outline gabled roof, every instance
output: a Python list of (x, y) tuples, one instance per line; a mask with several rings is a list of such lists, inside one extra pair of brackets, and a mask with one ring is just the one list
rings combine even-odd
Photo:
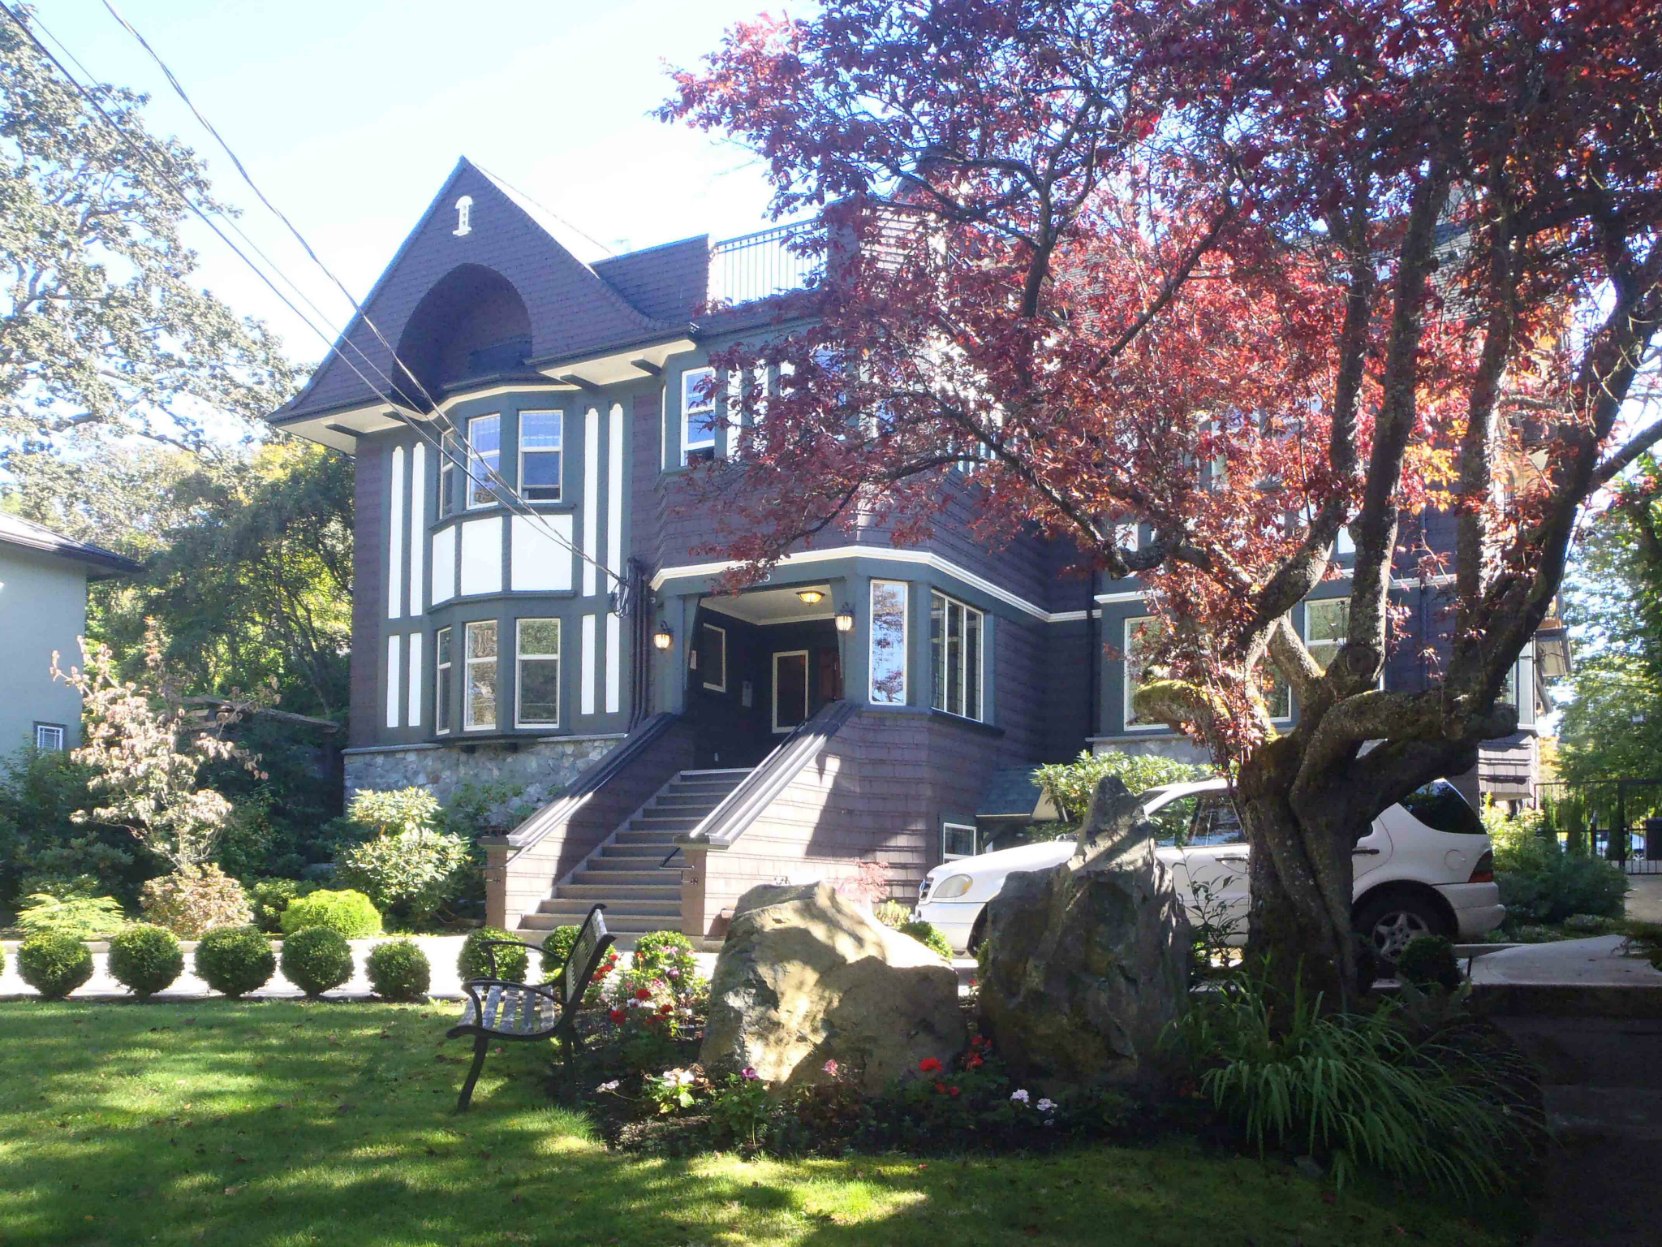
[[(394, 349), (423, 297), (446, 275), (467, 264), (488, 269), (510, 283), (524, 304), (531, 330), (527, 361), (533, 366), (686, 335), (691, 311), (703, 298), (708, 249), (701, 238), (589, 264), (573, 251), (586, 251), (569, 231), (462, 157), (363, 303), (364, 312)], [(360, 316), (355, 315), (337, 345), (298, 395), (270, 417), (275, 424), (286, 424), (389, 399), (395, 393), (392, 354)], [(464, 196), (471, 198), (469, 232), (457, 235), (456, 204)]]
[(64, 536), (33, 522), (11, 514), (0, 513), (0, 545), (9, 545), (64, 558), (83, 566), (94, 579), (116, 574), (134, 572), (140, 569), (139, 563), (107, 549)]

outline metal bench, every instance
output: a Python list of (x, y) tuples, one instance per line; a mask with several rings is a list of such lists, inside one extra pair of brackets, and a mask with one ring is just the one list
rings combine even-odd
[(507, 981), (497, 977), (496, 946), (520, 947), (541, 954), (537, 946), (514, 940), (483, 940), (490, 977), (467, 980), (461, 985), (468, 998), (461, 1021), (447, 1032), (447, 1039), (470, 1034), (475, 1036), (474, 1059), (458, 1099), (457, 1112), (466, 1111), (491, 1043), (500, 1039), (526, 1041), (563, 1038), (568, 1072), (578, 1039), (575, 1022), (585, 991), (615, 937), (607, 932), (602, 913), (605, 906), (598, 903), (590, 910), (559, 972), (546, 984)]

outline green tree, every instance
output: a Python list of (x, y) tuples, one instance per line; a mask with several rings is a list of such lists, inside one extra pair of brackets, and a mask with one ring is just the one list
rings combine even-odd
[(142, 116), (145, 96), (122, 88), (96, 84), (91, 92), (116, 125), (112, 126), (55, 70), (13, 20), (0, 23), (0, 254), (6, 279), (0, 285), (0, 440), (27, 449), (42, 443), (88, 442), (135, 436), (197, 452), (212, 451), (225, 416), (250, 428), (292, 391), (294, 372), (275, 339), (261, 323), (242, 317), (195, 283), (197, 257), (180, 236), (192, 203), (216, 207), (197, 154), (177, 140), (151, 135)]
[(1590, 529), (1565, 592), (1565, 621), (1575, 629), (1577, 660), (1561, 725), (1560, 771), (1571, 781), (1627, 776), (1649, 777), (1662, 774), (1662, 465), (1649, 455), (1642, 460), (1605, 515)]

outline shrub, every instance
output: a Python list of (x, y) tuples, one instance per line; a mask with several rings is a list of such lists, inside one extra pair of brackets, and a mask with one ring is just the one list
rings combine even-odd
[(1083, 821), (1089, 801), (1101, 779), (1109, 775), (1118, 776), (1133, 795), (1158, 786), (1207, 778), (1205, 768), (1155, 756), (1133, 755), (1115, 751), (1094, 754), (1086, 750), (1070, 763), (1045, 765), (1036, 769), (1034, 778), (1066, 823), (1076, 826)]
[(427, 788), (411, 786), (394, 790), (363, 789), (357, 792), (348, 804), (347, 817), (364, 826), (377, 836), (428, 830), (434, 827), (440, 815), (440, 804)]
[(1552, 840), (1523, 835), (1496, 840), (1495, 871), (1501, 900), (1507, 907), (1509, 924), (1553, 924), (1577, 914), (1621, 918), (1628, 882), (1618, 866), (1600, 859), (1563, 850)]
[(1396, 977), (1419, 988), (1439, 987), (1452, 991), (1458, 989), (1463, 981), (1452, 943), (1444, 937), (1432, 935), (1420, 935), (1410, 940), (1396, 960)]
[(241, 884), (212, 865), (183, 867), (170, 874), (146, 882), (140, 892), (140, 909), (145, 919), (185, 939), (196, 938), (215, 928), (236, 928), (252, 922), (252, 912)]
[(1199, 1089), (1258, 1151), (1274, 1146), (1327, 1159), (1340, 1186), (1362, 1167), (1467, 1195), (1503, 1189), (1513, 1175), (1521, 1145), (1533, 1145), (1528, 1115), (1504, 1086), (1505, 1071), (1490, 1053), (1431, 1037), (1416, 1041), (1395, 1024), (1395, 1011), (1389, 1004), (1368, 1015), (1323, 1015), (1320, 998), (1281, 1002), (1263, 982), (1241, 975), (1190, 1008), (1169, 1033), (1199, 1073)]
[(318, 890), (319, 886), (316, 882), (284, 878), (272, 878), (258, 881), (248, 891), (255, 925), (264, 932), (275, 934), (281, 932), (281, 915), (292, 901)]
[(882, 924), (891, 928), (898, 928), (911, 918), (911, 910), (902, 902), (890, 899), (878, 903), (873, 909), (873, 917)]
[[(458, 973), (463, 980), (494, 977), (506, 981), (523, 981), (528, 967), (528, 951), (521, 947), (501, 947), (490, 949), (484, 948), (484, 942), (490, 940), (508, 940), (514, 937), (499, 929), (483, 927), (470, 933), (464, 941), (458, 960)], [(495, 957), (495, 973), (493, 977), (489, 956), (493, 952)]]
[(697, 969), (693, 946), (687, 936), (679, 932), (666, 930), (643, 934), (637, 941), (633, 956), (632, 970), (641, 974), (672, 979), (694, 976)]
[(285, 938), (308, 928), (326, 927), (347, 939), (362, 938), (380, 934), (382, 929), (380, 913), (367, 895), (353, 890), (317, 890), (290, 902), (282, 913), (281, 926)]
[(171, 986), (184, 970), (184, 957), (178, 939), (171, 932), (153, 925), (133, 924), (116, 933), (109, 941), (108, 967), (111, 975), (142, 999)]
[(944, 935), (932, 924), (922, 920), (912, 920), (902, 924), (897, 928), (900, 932), (913, 938), (948, 960), (952, 960), (953, 952), (949, 942)]
[(276, 958), (266, 937), (253, 926), (217, 928), (204, 935), (194, 951), (195, 972), (211, 989), (233, 998), (242, 996), (265, 985), (276, 971)]
[(281, 957), (282, 974), (309, 997), (316, 997), (350, 980), (354, 967), (352, 951), (345, 938), (336, 931), (326, 926), (310, 926), (284, 939)]
[(61, 1000), (89, 980), (93, 972), (93, 960), (90, 951), (82, 941), (68, 934), (47, 932), (30, 936), (23, 941), (18, 950), (18, 970), (21, 978), (48, 1000)]
[(460, 891), (469, 861), (469, 845), (459, 837), (434, 830), (418, 829), (381, 835), (346, 848), (337, 856), (335, 877), (342, 885), (363, 891), (382, 911), (395, 912), (415, 926), (429, 924), (434, 914)]
[(377, 946), (370, 952), (367, 962), (367, 972), (374, 993), (384, 999), (397, 1002), (421, 1002), (426, 1000), (430, 982), (430, 967), (427, 957), (412, 940), (395, 940)]
[(63, 934), (78, 940), (100, 938), (118, 930), (126, 920), (120, 903), (111, 897), (76, 894), (62, 897), (45, 892), (38, 892), (29, 896), (17, 915), (17, 925), (27, 934)]
[(580, 930), (578, 925), (562, 925), (554, 928), (549, 932), (541, 947), (540, 964), (546, 979), (550, 979), (560, 970), (574, 945)]

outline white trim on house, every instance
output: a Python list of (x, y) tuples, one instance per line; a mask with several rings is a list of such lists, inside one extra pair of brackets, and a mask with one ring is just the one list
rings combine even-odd
[[(1451, 574), (1440, 574), (1422, 579), (1415, 577), (1392, 578), (1391, 587), (1398, 590), (1407, 590), (1421, 588), (1443, 588), (1454, 583), (1455, 577)], [(1130, 590), (1094, 595), (1094, 601), (1103, 605), (1141, 601), (1145, 595), (1146, 590)], [(1349, 569), (1342, 569), (1333, 581), (1348, 581), (1351, 577)]]
[(597, 591), (597, 578), (596, 565), (600, 559), (599, 512), (599, 498), (600, 476), (599, 453), (600, 421), (598, 408), (592, 405), (586, 408), (584, 416), (584, 482), (582, 548), (584, 556), (582, 570), (582, 596), (593, 597)]
[(404, 612), (404, 580), (403, 576), (405, 523), (404, 495), (405, 489), (405, 451), (401, 445), (393, 449), (390, 459), (390, 491), (388, 532), (387, 619), (399, 619)]
[(409, 594), (409, 613), (413, 618), (422, 615), (426, 593), (427, 563), (427, 533), (426, 444), (419, 442), (411, 450), (411, 502), (409, 512), (408, 541), (410, 561)]
[(402, 636), (391, 633), (387, 638), (385, 700), (385, 726), (389, 729), (399, 729), (402, 724), (401, 708), (403, 703), (404, 689), (401, 672)]
[(607, 714), (618, 714), (621, 709), (621, 618), (614, 612), (607, 611), (605, 615), (606, 660), (605, 675), (605, 706)]
[(580, 624), (580, 714), (591, 717), (595, 712), (595, 694), (597, 663), (597, 617), (592, 614), (584, 614)]
[(407, 727), (420, 728), (423, 723), (423, 633), (415, 632), (408, 637), (407, 688)]
[[(1086, 619), (1086, 612), (1078, 611), (1052, 613), (951, 561), (930, 551), (903, 549), (880, 549), (869, 546), (840, 546), (788, 554), (778, 561), (780, 567), (798, 567), (847, 558), (871, 561), (883, 561), (922, 566), (953, 576), (964, 584), (1046, 623)], [(652, 579), (651, 586), (655, 591), (671, 580), (716, 576), (742, 565), (738, 560), (724, 560), (663, 568)]]
[[(704, 672), (700, 672), (703, 689), (719, 692), (727, 692), (727, 643), (728, 633), (725, 627), (701, 621), (700, 644), (697, 650), (701, 651), (703, 638), (706, 632), (714, 632), (720, 635), (721, 670), (721, 681), (713, 682), (703, 678)], [(701, 668), (706, 664), (700, 663)]]
[(614, 402), (608, 412), (607, 449), (608, 458), (607, 507), (607, 569), (621, 582), (623, 574), (623, 540), (625, 491), (624, 476), (624, 422), (622, 404)]

